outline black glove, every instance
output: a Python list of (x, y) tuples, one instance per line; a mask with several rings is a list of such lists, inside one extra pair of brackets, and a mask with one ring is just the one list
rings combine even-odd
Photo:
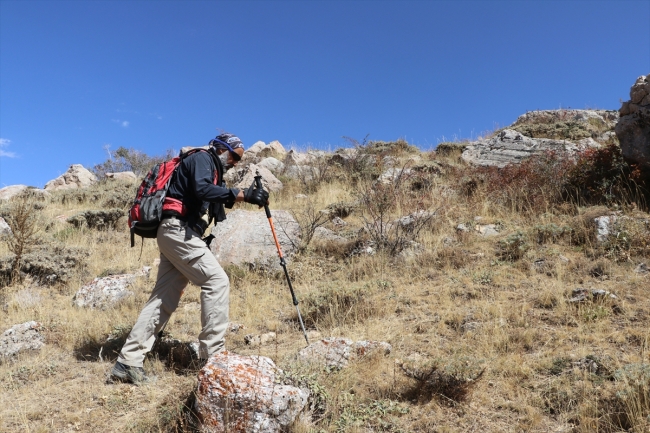
[(269, 204), (268, 203), (269, 196), (268, 192), (262, 189), (255, 188), (255, 185), (251, 185), (244, 193), (244, 200), (245, 202), (257, 205), (260, 207), (262, 207)]

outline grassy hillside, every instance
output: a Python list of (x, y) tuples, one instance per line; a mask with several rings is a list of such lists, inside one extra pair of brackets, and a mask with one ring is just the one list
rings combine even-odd
[[(319, 335), (385, 341), (394, 347), (390, 356), (368, 358), (340, 371), (309, 369), (295, 362), (295, 355), (305, 345), (283, 275), (231, 267), (231, 321), (245, 325), (243, 330), (227, 335), (227, 349), (238, 353), (268, 355), (297, 382), (312, 389), (314, 421), (298, 421), (293, 432), (650, 432), (650, 275), (634, 272), (637, 265), (650, 261), (650, 217), (645, 199), (629, 171), (618, 165), (615, 147), (589, 152), (575, 163), (550, 154), (506, 170), (476, 169), (461, 162), (459, 147), (445, 146), (446, 152), (421, 153), (401, 141), (360, 145), (353, 155), (332, 160), (330, 154), (311, 164), (320, 169), (315, 177), (280, 177), (286, 188), (271, 197), (271, 209), (291, 209), (303, 229), (303, 241), (288, 265), (308, 329)], [(10, 283), (11, 252), (6, 242), (0, 243), (0, 257), (5, 257), (0, 330), (33, 319), (43, 324), (47, 341), (43, 350), (0, 361), (0, 430), (10, 432), (157, 432), (190, 431), (186, 407), (196, 383), (196, 371), (177, 369), (153, 355), (144, 366), (157, 380), (145, 386), (105, 384), (105, 379), (152, 286), (156, 270), (135, 282), (135, 296), (106, 311), (73, 308), (72, 295), (95, 276), (131, 272), (153, 264), (158, 255), (155, 241), (145, 241), (143, 248), (131, 248), (124, 218), (113, 228), (76, 227), (62, 219), (89, 210), (127, 208), (136, 186), (105, 181), (88, 190), (56, 193), (43, 201), (28, 199), (27, 204), (39, 221), (38, 242), (27, 248), (57, 257), (76, 256), (72, 269), (50, 284), (28, 275)], [(181, 341), (194, 341), (200, 330), (199, 288), (189, 287), (165, 331)], [(616, 214), (614, 233), (605, 241), (597, 242), (594, 217)], [(322, 224), (348, 240), (344, 244), (309, 239), (314, 228)], [(244, 343), (244, 334), (277, 333), (275, 343), (252, 348)], [(392, 164), (398, 177), (383, 184), (375, 181)], [(335, 225), (319, 211), (326, 209), (343, 219), (347, 225)], [(576, 288), (589, 289), (587, 301), (571, 302)], [(392, 222), (417, 212), (422, 216), (408, 226)], [(591, 297), (591, 289), (606, 290), (617, 297)], [(19, 199), (1, 208), (5, 216), (15, 212)], [(494, 237), (480, 234), (487, 225), (498, 232)]]

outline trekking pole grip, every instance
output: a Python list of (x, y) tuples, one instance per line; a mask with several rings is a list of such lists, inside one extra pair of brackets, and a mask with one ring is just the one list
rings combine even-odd
[[(256, 176), (254, 177), (255, 181), (255, 184), (257, 188), (263, 190), (263, 186), (261, 181), (262, 177), (259, 173), (259, 171), (256, 171)], [(267, 218), (271, 218), (271, 215), (270, 210), (268, 205), (264, 205), (264, 207)]]

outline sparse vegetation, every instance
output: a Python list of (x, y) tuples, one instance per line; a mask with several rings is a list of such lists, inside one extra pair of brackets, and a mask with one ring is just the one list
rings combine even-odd
[[(504, 169), (476, 169), (459, 159), (461, 143), (423, 155), (404, 142), (362, 142), (327, 162), (328, 177), (308, 185), (299, 178), (283, 177), (284, 189), (271, 197), (271, 209), (293, 209), (303, 229), (303, 245), (287, 264), (308, 331), (327, 336), (390, 342), (392, 354), (360, 360), (343, 369), (321, 369), (296, 364), (295, 354), (305, 346), (283, 275), (227, 266), (231, 281), (230, 320), (243, 324), (247, 333), (276, 332), (275, 343), (252, 348), (244, 342), (244, 333), (228, 333), (227, 348), (237, 353), (269, 356), (285, 372), (288, 381), (311, 391), (312, 420), (299, 420), (291, 432), (434, 432), (469, 431), (504, 432), (647, 432), (650, 427), (650, 314), (650, 275), (633, 270), (650, 259), (650, 219), (646, 187), (619, 158), (614, 144), (567, 160), (551, 153)], [(10, 283), (0, 320), (3, 329), (31, 319), (43, 323), (47, 345), (41, 352), (0, 360), (0, 431), (191, 432), (197, 423), (191, 408), (197, 372), (177, 367), (163, 351), (147, 359), (145, 369), (158, 377), (154, 386), (106, 385), (104, 379), (151, 288), (154, 278), (136, 283), (133, 298), (105, 310), (89, 311), (71, 307), (71, 296), (91, 277), (134, 271), (158, 258), (155, 242), (144, 242), (142, 251), (130, 248), (126, 224), (104, 224), (102, 230), (91, 229), (86, 216), (90, 210), (117, 208), (115, 217), (131, 203), (137, 185), (105, 182), (84, 190), (59, 192), (37, 206), (43, 220), (42, 235), (54, 263), (44, 264), (30, 258), (46, 247), (36, 243), (21, 256), (23, 280)], [(165, 331), (183, 344), (194, 340), (200, 331), (200, 288), (189, 286)], [(326, 227), (349, 241), (336, 247), (315, 247), (310, 238), (317, 227)], [(4, 276), (10, 276), (14, 253), (7, 242), (0, 242)], [(594, 218), (613, 215), (607, 238), (598, 240)], [(476, 231), (483, 224), (493, 225), (497, 231), (490, 237)], [(75, 227), (65, 220), (81, 214), (86, 222)], [(388, 168), (394, 168), (391, 182), (377, 182)], [(583, 288), (590, 297), (575, 301), (573, 290)], [(617, 296), (591, 296), (595, 288)], [(15, 212), (4, 206), (2, 216)], [(55, 273), (51, 287), (44, 284)]]

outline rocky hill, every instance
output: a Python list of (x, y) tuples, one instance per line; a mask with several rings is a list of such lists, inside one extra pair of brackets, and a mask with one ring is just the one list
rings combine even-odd
[(156, 380), (140, 387), (106, 382), (106, 377), (152, 287), (159, 262), (154, 240), (131, 249), (125, 217), (138, 185), (135, 174), (97, 174), (76, 165), (42, 190), (20, 185), (0, 189), (0, 333), (0, 431), (187, 432), (191, 431), (390, 432), (484, 431), (489, 432), (650, 432), (650, 296), (650, 221), (647, 178), (647, 78), (643, 76), (633, 85), (630, 102), (619, 113), (599, 110), (553, 110), (525, 113), (508, 127), (475, 142), (442, 143), (435, 152), (423, 152), (401, 140), (360, 144), (331, 153), (287, 151), (279, 142), (253, 144), (227, 179), (230, 184), (247, 187), (258, 170), (271, 194), (271, 207), (309, 340), (302, 333), (264, 212), (247, 204), (228, 211), (228, 219), (209, 230), (216, 236), (211, 248), (230, 276), (231, 288), (227, 351), (211, 358), (205, 366), (196, 365), (196, 339), (200, 329), (200, 288), (190, 286), (144, 367)]

